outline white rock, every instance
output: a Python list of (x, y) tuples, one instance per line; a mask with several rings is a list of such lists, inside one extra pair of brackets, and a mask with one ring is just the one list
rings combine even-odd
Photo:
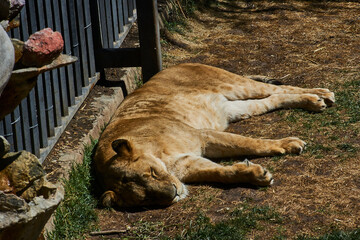
[(15, 55), (13, 46), (10, 39), (4, 29), (0, 25), (0, 96), (8, 81), (11, 75), (13, 68), (15, 60)]

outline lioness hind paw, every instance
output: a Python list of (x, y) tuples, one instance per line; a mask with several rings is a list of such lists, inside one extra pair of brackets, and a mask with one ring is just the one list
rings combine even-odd
[(321, 112), (325, 110), (327, 106), (324, 99), (320, 96), (315, 94), (305, 94), (304, 93), (303, 98), (307, 100), (305, 101), (302, 107), (303, 109), (314, 112)]
[(326, 105), (329, 107), (333, 105), (334, 102), (335, 104), (335, 94), (328, 89), (322, 88), (314, 88), (315, 92), (316, 90), (315, 94), (324, 99)]
[(249, 167), (253, 168), (253, 179), (254, 177), (252, 184), (262, 187), (268, 186), (272, 184), (273, 180), (272, 174), (265, 168), (264, 169), (261, 165), (255, 164), (253, 164)]
[(334, 102), (335, 104), (335, 94), (332, 92), (326, 94), (322, 96), (321, 96), (324, 100), (326, 105), (329, 107), (333, 105)]
[(259, 182), (258, 186), (268, 186), (272, 185), (274, 180), (273, 179), (272, 175), (269, 171), (264, 168), (264, 173), (263, 177), (258, 180)]

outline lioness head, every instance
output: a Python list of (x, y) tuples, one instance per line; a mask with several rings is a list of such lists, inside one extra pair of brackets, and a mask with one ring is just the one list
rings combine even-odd
[(103, 182), (106, 192), (102, 195), (101, 200), (102, 204), (107, 207), (114, 206), (124, 207), (139, 206), (166, 206), (176, 202), (187, 195), (187, 191), (184, 185), (174, 176), (168, 172), (165, 165), (161, 160), (150, 154), (138, 153), (135, 151), (132, 145), (128, 140), (119, 139), (112, 142), (112, 148), (117, 154), (112, 157), (104, 169), (97, 169), (102, 176)]

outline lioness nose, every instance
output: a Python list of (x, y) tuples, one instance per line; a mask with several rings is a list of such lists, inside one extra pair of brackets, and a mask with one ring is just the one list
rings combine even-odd
[(175, 190), (175, 197), (178, 196), (179, 196), (178, 193), (177, 188), (175, 184), (173, 184), (173, 186)]

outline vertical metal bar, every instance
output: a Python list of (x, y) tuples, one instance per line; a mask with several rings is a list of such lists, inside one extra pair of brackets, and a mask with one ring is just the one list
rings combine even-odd
[[(92, 30), (93, 25), (90, 14), (91, 12), (89, 0), (87, 0), (83, 0), (84, 12), (85, 29), (86, 35), (87, 50), (88, 54), (89, 72), (91, 77), (92, 77), (96, 74), (95, 61), (94, 48)], [(90, 0), (90, 1), (94, 1), (92, 0)]]
[[(44, 111), (39, 111), (38, 113), (40, 120), (41, 125), (40, 130), (44, 133), (46, 128), (46, 136), (42, 132), (41, 137), (42, 147), (47, 147), (48, 142), (47, 139), (48, 136), (54, 136), (55, 133), (54, 128), (54, 121), (53, 106), (51, 90), (51, 76), (50, 72), (46, 72), (38, 77), (40, 77), (38, 84), (37, 82), (38, 95), (42, 100), (38, 102), (39, 109), (44, 109)], [(38, 26), (40, 30), (46, 27), (46, 20), (44, 8), (44, 2), (41, 0), (37, 0), (37, 6)], [(43, 122), (45, 118), (45, 122)]]
[(14, 135), (12, 130), (11, 119), (11, 114), (7, 114), (9, 115), (5, 116), (4, 123), (5, 128), (4, 136), (7, 140), (9, 143), (11, 147), (11, 151), (13, 151), (15, 150), (14, 145)]
[[(64, 41), (64, 50), (66, 54), (71, 55), (73, 54), (72, 49), (70, 37), (70, 31), (68, 18), (67, 1), (63, 0), (61, 0), (60, 3), (60, 9), (62, 24), (62, 30)], [(68, 95), (68, 102), (69, 106), (71, 106), (75, 104), (75, 87), (74, 72), (74, 68), (73, 64), (66, 66), (66, 83), (68, 90), (67, 89)]]
[(123, 15), (124, 25), (128, 24), (129, 23), (128, 10), (128, 4), (127, 0), (122, 0), (123, 2), (122, 1), (123, 5), (122, 4), (123, 8)]
[(133, 12), (134, 8), (133, 4), (133, 0), (127, 0), (128, 2), (128, 16), (129, 18), (133, 17)]
[[(39, 96), (44, 93), (45, 107), (45, 113), (40, 112), (41, 118), (44, 113), (46, 119), (46, 122), (47, 136), (53, 136), (55, 135), (55, 131), (54, 126), (55, 128), (54, 118), (55, 114), (54, 113), (54, 108), (52, 96), (53, 96), (52, 91), (53, 73), (47, 72), (42, 75), (42, 79), (39, 81), (43, 81), (43, 90), (38, 89), (40, 90), (38, 91), (43, 91), (43, 93), (39, 93)], [(50, 11), (46, 8), (50, 6), (45, 5), (45, 1), (37, 1), (38, 12), (37, 12), (39, 20), (38, 22), (39, 24), (39, 28), (42, 29), (46, 27), (48, 27), (52, 28), (52, 20), (50, 15), (50, 18), (48, 14), (52, 15), (51, 14), (51, 9)], [(47, 145), (47, 141), (42, 143)], [(47, 15), (44, 14), (47, 13)]]
[[(53, 114), (52, 118), (48, 117), (49, 121), (53, 121), (54, 122), (51, 130), (47, 133), (51, 136), (55, 135), (54, 127), (60, 126), (61, 124), (61, 105), (59, 87), (59, 82), (58, 75), (59, 77), (58, 69), (55, 69), (50, 72), (50, 83), (48, 80), (46, 83), (50, 88), (48, 89), (50, 92), (46, 94), (52, 93), (50, 94), (52, 95), (47, 97), (51, 98), (53, 108), (52, 113)], [(52, 29), (54, 29), (54, 25), (53, 16), (54, 15), (51, 3), (53, 1), (51, 0), (45, 0), (44, 4), (45, 4), (46, 25)], [(48, 113), (51, 114), (51, 111)], [(50, 108), (52, 107), (47, 107)]]
[[(23, 119), (22, 123), (23, 125), (23, 130), (24, 144), (25, 150), (29, 151), (39, 156), (40, 151), (39, 138), (39, 132), (38, 128), (33, 126), (37, 126), (37, 118), (35, 102), (35, 94), (33, 89), (29, 94), (27, 98), (22, 101), (20, 107)], [(28, 28), (29, 24), (28, 20), (31, 17), (27, 13), (29, 9), (28, 6), (21, 11), (20, 17), (21, 21), (20, 27), (22, 39), (28, 39), (29, 35), (29, 31)], [(34, 1), (29, 1), (32, 2)]]
[(45, 102), (44, 95), (43, 90), (44, 90), (43, 86), (43, 82), (41, 78), (42, 77), (38, 77), (37, 82), (35, 89), (36, 102), (37, 108), (38, 120), (40, 135), (40, 147), (44, 148), (48, 145), (47, 136), (46, 123), (45, 110), (44, 100)]
[(13, 29), (11, 31), (11, 37), (14, 38), (19, 38), (20, 32), (19, 34), (19, 29), (17, 28)]
[(111, 28), (113, 29), (114, 41), (118, 41), (119, 39), (119, 33), (118, 20), (117, 5), (116, 0), (111, 0), (112, 19), (113, 20), (112, 23), (113, 27)]
[[(35, 89), (36, 102), (38, 122), (39, 126), (40, 140), (40, 147), (46, 147), (47, 145), (47, 129), (45, 111), (44, 96), (43, 79), (42, 81), (43, 75), (41, 75), (37, 77), (37, 83)], [(37, 14), (31, 14), (30, 13), (31, 32), (35, 32), (40, 28), (44, 28), (45, 26), (44, 16), (41, 2), (36, 1), (36, 3), (32, 6), (30, 7), (33, 7), (32, 11), (28, 12), (35, 13)], [(35, 16), (35, 18), (31, 17), (33, 15)]]
[[(60, 100), (59, 98), (60, 110), (60, 120), (61, 121), (57, 120), (58, 125), (55, 126), (59, 126), (62, 124), (61, 120), (61, 116), (65, 116), (68, 115), (68, 94), (66, 76), (66, 68), (62, 67), (62, 68), (58, 69), (58, 87), (60, 94), (59, 93)], [(64, 35), (61, 24), (60, 8), (59, 4), (59, 0), (53, 0), (52, 2), (51, 0), (52, 6), (54, 25), (54, 29), (62, 33), (62, 37)]]
[(44, 10), (43, 1), (41, 0), (37, 0), (36, 3), (37, 10), (36, 12), (38, 27), (39, 29), (37, 30), (40, 30), (44, 28), (45, 28), (45, 21)]
[(20, 109), (22, 120), (21, 122), (22, 126), (22, 131), (23, 145), (23, 149), (29, 151), (29, 152), (33, 152), (31, 141), (31, 135), (29, 123), (30, 122), (29, 118), (28, 109), (28, 98), (24, 98), (26, 99), (23, 99), (20, 105)]
[[(28, 14), (28, 21), (27, 19), (28, 25), (28, 29), (30, 30), (29, 34), (31, 34), (37, 31), (37, 27), (36, 24), (37, 20), (36, 18), (36, 14)], [(30, 0), (25, 4), (27, 12), (29, 13), (33, 13), (36, 12), (35, 1), (36, 0)]]
[(154, 75), (162, 69), (161, 49), (160, 42), (159, 24), (158, 17), (157, 0), (137, 0), (136, 2), (138, 19), (139, 35), (140, 44), (143, 81), (146, 82)]
[(93, 46), (94, 46), (95, 61), (96, 71), (103, 71), (102, 63), (96, 60), (98, 54), (101, 50), (103, 48), (102, 39), (102, 33), (101, 20), (100, 22), (101, 17), (100, 10), (100, 5), (98, 0), (90, 0), (91, 21), (92, 25)]
[[(72, 54), (80, 59), (79, 43), (76, 14), (75, 11), (75, 0), (67, 0), (68, 5), (68, 9), (67, 10), (69, 14), (68, 17), (71, 33), (70, 31), (72, 50)], [(76, 96), (78, 96), (82, 95), (82, 83), (81, 79), (83, 79), (80, 61), (78, 61), (73, 64), (74, 68), (74, 72), (75, 90)]]
[(29, 95), (28, 98), (28, 107), (30, 114), (29, 122), (30, 124), (29, 130), (31, 131), (32, 141), (32, 147), (33, 151), (32, 152), (38, 157), (40, 157), (40, 135), (39, 126), (37, 118), (37, 112), (35, 88), (31, 90)]
[(108, 46), (109, 48), (113, 48), (114, 46), (113, 42), (114, 44), (113, 27), (112, 17), (111, 2), (108, 0), (106, 0), (105, 3), (106, 20), (106, 24), (108, 40)]
[(4, 122), (2, 119), (0, 122), (0, 135), (3, 136), (5, 135), (4, 126)]
[(83, 7), (84, 9), (83, 3), (81, 0), (77, 0), (76, 3), (77, 22), (78, 24), (78, 36), (80, 54), (80, 58), (79, 60), (81, 65), (82, 75), (83, 76), (82, 81), (82, 86), (84, 87), (89, 85), (89, 79), (88, 64), (87, 53), (86, 42), (85, 29), (84, 20)]
[(98, 0), (99, 5), (98, 5), (100, 21), (101, 25), (100, 23), (101, 28), (100, 31), (102, 38), (102, 47), (107, 48), (109, 47), (108, 43), (107, 26), (106, 21), (106, 17), (105, 2), (104, 1), (106, 0)]
[(119, 31), (121, 34), (124, 30), (124, 22), (123, 11), (123, 7), (122, 0), (117, 0), (117, 5), (118, 21)]
[(108, 43), (106, 23), (106, 16), (105, 9), (104, 0), (90, 0), (91, 19), (93, 25), (92, 32), (94, 45), (95, 61), (96, 68), (97, 72), (100, 72), (100, 77), (101, 79), (105, 79), (105, 73), (103, 65), (101, 61), (96, 60), (96, 58), (97, 60), (100, 53), (101, 55), (102, 48), (109, 48)]
[(19, 109), (19, 106), (16, 108), (11, 115), (11, 122), (14, 140), (14, 147), (15, 151), (20, 151), (24, 149), (23, 146), (23, 141), (21, 127), (22, 127), (21, 122), (22, 120)]

